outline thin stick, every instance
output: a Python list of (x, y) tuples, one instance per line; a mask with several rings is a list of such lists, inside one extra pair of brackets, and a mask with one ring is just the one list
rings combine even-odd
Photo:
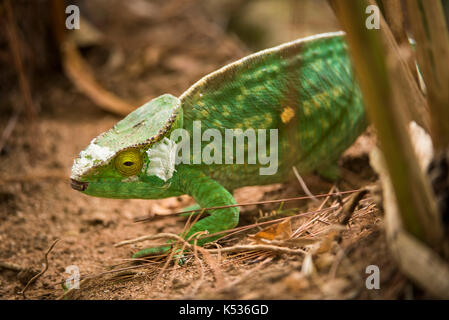
[(311, 193), (307, 186), (305, 182), (299, 174), (296, 167), (294, 165), (292, 168), (295, 175), (300, 185), (303, 190), (314, 202), (318, 202), (317, 198)]
[[(310, 196), (300, 196), (302, 197), (286, 198), (287, 199), (270, 200), (254, 202), (239, 204), (228, 205), (222, 206), (210, 207), (199, 209), (185, 211), (177, 212), (166, 214), (154, 214), (150, 216), (135, 219), (134, 223), (135, 222), (144, 222), (153, 219), (155, 215), (160, 216), (164, 216), (177, 215), (194, 212), (205, 210), (220, 209), (235, 207), (251, 206), (254, 205), (265, 204), (285, 202), (293, 201), (310, 199)], [(347, 194), (357, 192), (363, 189), (358, 189), (356, 190), (343, 191), (336, 193), (321, 194), (313, 196), (316, 198), (320, 198), (335, 195)]]
[[(297, 250), (287, 248), (270, 245), (237, 245), (235, 246), (217, 249), (204, 249), (211, 253), (239, 252), (244, 251), (266, 250), (275, 252), (279, 253), (300, 254), (305, 254), (306, 252), (301, 249), (295, 249)], [(149, 235), (130, 240), (123, 241), (114, 245), (115, 247), (119, 247), (140, 242), (147, 240), (151, 240), (164, 238), (168, 238), (172, 239), (177, 240), (185, 244), (188, 249), (193, 250), (193, 246), (184, 239), (179, 236), (175, 234), (169, 233), (163, 233), (155, 235)]]
[(230, 247), (220, 248), (222, 249), (206, 249), (210, 253), (218, 253), (235, 252), (256, 251), (269, 251), (274, 252), (280, 254), (284, 254), (303, 255), (307, 253), (305, 250), (299, 249), (293, 249), (271, 245), (258, 244), (256, 245), (238, 245)]
[(28, 281), (28, 282), (24, 288), (21, 293), (22, 294), (24, 299), (26, 299), (26, 297), (25, 293), (29, 286), (46, 272), (48, 269), (49, 264), (48, 263), (48, 255), (59, 240), (60, 239), (56, 239), (48, 249), (45, 254), (44, 259), (45, 260), (44, 265), (45, 263), (44, 269)]
[[(321, 210), (329, 199), (330, 198), (330, 194), (329, 197), (328, 195), (320, 205), (318, 208), (318, 210)], [(329, 191), (329, 194), (333, 193), (334, 189), (335, 191), (336, 186), (334, 184)]]

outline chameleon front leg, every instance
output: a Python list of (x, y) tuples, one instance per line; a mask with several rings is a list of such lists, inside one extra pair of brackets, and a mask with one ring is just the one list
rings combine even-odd
[[(231, 193), (216, 181), (212, 179), (200, 171), (193, 169), (190, 170), (186, 168), (180, 172), (180, 179), (183, 191), (192, 196), (201, 208), (231, 205), (236, 203)], [(210, 234), (234, 228), (238, 223), (239, 215), (239, 211), (238, 207), (232, 207), (228, 208), (210, 210), (205, 213), (209, 215), (194, 224), (185, 237), (187, 239), (197, 232), (206, 231)], [(196, 243), (201, 246), (208, 242), (214, 241), (222, 236), (222, 234), (216, 236), (201, 238)]]
[[(198, 170), (185, 168), (180, 168), (177, 175), (180, 188), (183, 192), (193, 197), (198, 205), (202, 208), (231, 205), (236, 203), (231, 193), (217, 182)], [(204, 213), (210, 215), (197, 221), (183, 238), (187, 239), (197, 232), (206, 231), (210, 234), (234, 228), (238, 224), (239, 216), (239, 211), (238, 207), (232, 207), (228, 208), (210, 210)], [(163, 247), (150, 248), (144, 249), (136, 253), (132, 258), (140, 258), (148, 255), (161, 254), (168, 250), (171, 246), (161, 246)], [(203, 237), (197, 240), (197, 245), (203, 246), (206, 243), (214, 241), (221, 237), (222, 234), (210, 237)], [(189, 242), (193, 243), (194, 239)]]

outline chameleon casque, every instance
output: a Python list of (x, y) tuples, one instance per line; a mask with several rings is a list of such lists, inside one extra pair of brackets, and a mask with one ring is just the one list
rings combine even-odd
[[(100, 197), (158, 199), (187, 194), (193, 197), (200, 207), (215, 207), (235, 204), (233, 190), (242, 186), (270, 184), (289, 181), (293, 176), (292, 165), (302, 174), (318, 171), (322, 173), (331, 172), (343, 151), (349, 147), (367, 126), (360, 90), (354, 76), (343, 32), (334, 32), (304, 38), (253, 54), (226, 66), (202, 78), (178, 98), (168, 94), (156, 98), (135, 110), (109, 130), (95, 138), (79, 155), (74, 161), (71, 176), (71, 187), (88, 195)], [(225, 137), (225, 129), (277, 129), (277, 150), (270, 150), (271, 143), (265, 142), (268, 152), (277, 152), (278, 168), (274, 174), (260, 174), (260, 168), (267, 167), (259, 163), (226, 163), (223, 143), (222, 164), (198, 162), (176, 164), (175, 158), (180, 146), (170, 138), (175, 129), (184, 128), (192, 137), (194, 121), (201, 121), (201, 130), (214, 129)], [(195, 223), (184, 238), (188, 238), (196, 232), (206, 230), (211, 234), (233, 228), (237, 225), (239, 217), (238, 206), (221, 209), (209, 210), (208, 215)], [(200, 238), (197, 244), (202, 245), (219, 237)], [(138, 256), (162, 251), (154, 249), (143, 250)], [(200, 146), (203, 150), (211, 141), (202, 141)], [(193, 159), (195, 151), (190, 147), (189, 160)], [(248, 146), (245, 146), (246, 156), (249, 156)]]

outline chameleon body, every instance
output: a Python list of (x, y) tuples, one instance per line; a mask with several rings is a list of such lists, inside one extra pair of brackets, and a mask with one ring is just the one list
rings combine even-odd
[[(156, 199), (188, 194), (203, 208), (236, 204), (232, 194), (234, 189), (243, 186), (269, 184), (287, 181), (293, 177), (292, 166), (296, 167), (301, 174), (325, 170), (333, 167), (343, 151), (348, 148), (367, 126), (360, 91), (354, 77), (343, 32), (318, 35), (298, 40), (256, 53), (228, 65), (202, 78), (178, 98), (168, 95), (158, 97), (134, 111), (118, 123), (110, 130), (94, 139), (75, 161), (72, 170), (72, 187), (88, 195), (112, 198), (133, 198)], [(201, 125), (201, 130), (215, 129), (214, 133), (225, 136), (225, 129), (241, 129), (244, 133), (248, 129), (277, 129), (277, 150), (271, 150), (271, 140), (264, 142), (269, 152), (276, 152), (278, 164), (276, 172), (262, 175), (260, 169), (267, 166), (258, 162), (249, 164), (249, 154), (255, 150), (245, 144), (245, 160), (244, 164), (226, 163), (224, 142), (222, 146), (222, 163), (193, 162), (195, 150), (191, 147), (187, 157), (191, 162), (175, 164), (175, 156), (179, 150), (179, 145), (171, 138), (176, 129), (183, 128), (192, 137), (197, 120)], [(199, 220), (189, 231), (186, 238), (197, 232), (207, 230), (210, 234), (234, 228), (238, 222), (238, 207), (210, 210), (207, 217)], [(210, 237), (197, 241), (201, 245), (218, 237)], [(201, 151), (210, 143), (210, 139), (201, 143)]]

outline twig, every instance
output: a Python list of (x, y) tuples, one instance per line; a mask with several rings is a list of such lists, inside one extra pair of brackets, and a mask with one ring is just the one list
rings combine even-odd
[(314, 214), (325, 213), (334, 210), (338, 208), (338, 206), (334, 206), (319, 210), (315, 210), (303, 213), (298, 214), (293, 216), (285, 217), (269, 221), (267, 221), (246, 226), (244, 226), (228, 230), (217, 232), (209, 235), (209, 237), (211, 237), (220, 234), (224, 234), (226, 233), (227, 234), (220, 239), (220, 240), (225, 239), (223, 238), (229, 237), (239, 232), (248, 230), (253, 228), (262, 226), (263, 225), (272, 224), (283, 221), (287, 219), (290, 219), (302, 217)]
[[(318, 210), (321, 210), (330, 198), (330, 195), (328, 195), (323, 201), (318, 208)], [(336, 189), (336, 185), (333, 185), (329, 191), (328, 194), (332, 194), (335, 189)]]
[[(264, 204), (277, 203), (293, 201), (310, 199), (310, 196), (300, 196), (302, 197), (286, 198), (287, 199), (270, 200), (254, 202), (239, 204), (228, 205), (222, 206), (210, 207), (199, 209), (185, 211), (177, 212), (166, 214), (154, 214), (150, 216), (135, 219), (134, 222), (144, 222), (153, 219), (155, 215), (160, 216), (164, 216), (177, 215), (194, 212), (205, 210), (220, 209), (235, 207), (251, 206), (255, 205)], [(357, 192), (363, 189), (357, 189), (355, 190), (343, 191), (336, 193), (321, 194), (313, 196), (316, 198), (320, 198), (335, 195), (347, 194)]]
[(353, 214), (355, 209), (359, 203), (362, 198), (368, 193), (368, 190), (364, 189), (353, 195), (352, 194), (350, 199), (343, 207), (342, 214), (343, 218), (341, 220), (340, 224), (345, 225), (348, 223)]
[(293, 249), (271, 245), (256, 244), (258, 245), (239, 245), (218, 249), (206, 249), (210, 253), (220, 253), (233, 252), (256, 251), (269, 251), (274, 252), (280, 254), (287, 254), (302, 255), (306, 254), (306, 251), (301, 249)]
[(44, 257), (45, 263), (44, 269), (28, 281), (28, 282), (24, 288), (21, 293), (22, 294), (24, 299), (26, 299), (26, 297), (25, 293), (29, 286), (40, 277), (47, 271), (49, 265), (48, 262), (48, 255), (59, 240), (60, 239), (56, 239), (46, 252)]
[(300, 185), (303, 190), (314, 202), (318, 202), (318, 200), (310, 191), (307, 186), (305, 182), (299, 174), (296, 167), (294, 165), (292, 168), (295, 175)]
[[(217, 249), (204, 249), (211, 253), (215, 253), (238, 252), (245, 251), (266, 250), (275, 252), (279, 253), (298, 254), (305, 254), (306, 252), (301, 249), (292, 249), (270, 245), (237, 245), (235, 246)], [(143, 236), (135, 239), (123, 241), (114, 245), (115, 247), (119, 247), (140, 242), (147, 240), (152, 240), (164, 238), (174, 239), (179, 241), (185, 244), (188, 249), (193, 250), (193, 246), (184, 239), (179, 236), (175, 234), (169, 233), (162, 233), (160, 234)]]

